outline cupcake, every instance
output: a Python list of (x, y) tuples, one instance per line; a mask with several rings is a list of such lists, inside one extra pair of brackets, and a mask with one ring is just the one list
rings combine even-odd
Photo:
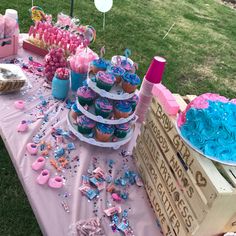
[(127, 100), (131, 105), (132, 109), (132, 111), (134, 111), (138, 103), (139, 99), (139, 97), (135, 94), (133, 97)]
[(96, 139), (99, 141), (104, 142), (110, 141), (109, 140), (114, 133), (114, 126), (112, 125), (104, 124), (100, 123), (97, 123), (95, 130), (96, 135)]
[(77, 118), (78, 131), (83, 134), (90, 134), (95, 126), (96, 126), (96, 122), (90, 119), (84, 115), (82, 115)]
[(131, 72), (133, 70), (133, 66), (129, 61), (125, 59), (126, 60), (122, 60), (121, 63), (121, 67), (127, 71), (127, 72)]
[(122, 67), (118, 66), (111, 66), (108, 68), (108, 72), (112, 73), (115, 77), (116, 78), (116, 82), (117, 84), (121, 82), (123, 74), (125, 73), (125, 71)]
[(116, 125), (115, 126), (115, 130), (114, 135), (118, 138), (125, 138), (126, 136), (129, 132), (131, 128), (131, 126), (129, 122), (127, 123)]
[(106, 98), (101, 97), (95, 100), (95, 114), (98, 115), (102, 116), (104, 118), (108, 118), (111, 114), (113, 110), (113, 106), (111, 101), (110, 101)]
[(119, 102), (115, 103), (114, 112), (116, 118), (118, 119), (122, 118), (126, 118), (129, 117), (132, 112), (132, 108), (131, 104), (127, 101), (117, 101)]
[(90, 71), (95, 74), (100, 71), (105, 71), (107, 68), (109, 64), (109, 62), (102, 58), (98, 58), (100, 59), (96, 59), (92, 61), (90, 67)]
[(96, 98), (96, 94), (93, 90), (86, 86), (84, 86), (80, 87), (77, 91), (78, 99), (81, 105), (83, 106), (87, 104), (87, 105), (91, 105), (92, 104), (94, 99)]
[(96, 78), (97, 86), (98, 87), (107, 91), (110, 91), (115, 82), (115, 76), (113, 74), (101, 71), (100, 71), (96, 74)]
[(123, 79), (122, 84), (122, 88), (123, 88), (125, 92), (129, 93), (133, 93), (136, 89), (140, 83), (141, 81), (139, 77), (138, 76), (138, 75), (131, 73), (126, 72), (123, 76), (122, 79)]
[(82, 115), (82, 113), (78, 108), (76, 104), (77, 103), (74, 103), (71, 108), (71, 115), (74, 120), (76, 120), (78, 116)]

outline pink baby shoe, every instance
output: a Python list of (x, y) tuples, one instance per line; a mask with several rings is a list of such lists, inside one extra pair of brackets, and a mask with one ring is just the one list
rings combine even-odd
[(15, 108), (16, 108), (20, 110), (23, 110), (25, 106), (25, 102), (22, 100), (17, 100), (17, 102), (16, 100), (14, 104)]
[(21, 122), (18, 126), (17, 129), (18, 132), (24, 132), (28, 130), (28, 125), (26, 121), (24, 120), (22, 121)]
[(36, 155), (38, 150), (37, 149), (37, 145), (33, 143), (28, 143), (26, 147), (27, 151), (32, 155)]
[(48, 184), (51, 188), (61, 188), (63, 185), (63, 181), (62, 177), (57, 176), (53, 178), (50, 178)]
[(36, 171), (40, 169), (42, 169), (45, 164), (46, 161), (44, 157), (38, 157), (32, 165), (32, 169)]
[(44, 170), (43, 170), (37, 178), (36, 180), (38, 184), (42, 185), (46, 184), (50, 176), (50, 174), (48, 170), (46, 169)]

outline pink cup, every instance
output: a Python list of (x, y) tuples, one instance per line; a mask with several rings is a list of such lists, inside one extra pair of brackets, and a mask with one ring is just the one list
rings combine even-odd
[(146, 78), (149, 82), (154, 83), (159, 83), (161, 82), (165, 67), (166, 61), (164, 58), (157, 56), (155, 56), (152, 61), (146, 74)]

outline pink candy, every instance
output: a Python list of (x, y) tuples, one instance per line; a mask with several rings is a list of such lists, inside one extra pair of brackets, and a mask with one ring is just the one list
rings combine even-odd
[(117, 193), (113, 193), (112, 196), (113, 200), (116, 201), (121, 201), (122, 199)]
[(104, 210), (104, 212), (107, 216), (111, 216), (117, 213), (119, 213), (120, 214), (122, 210), (120, 206), (114, 206), (116, 207), (112, 207)]

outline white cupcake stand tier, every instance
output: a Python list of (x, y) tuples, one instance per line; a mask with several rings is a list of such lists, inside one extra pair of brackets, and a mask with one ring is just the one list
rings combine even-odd
[(97, 122), (101, 123), (114, 125), (126, 123), (130, 121), (134, 122), (135, 121), (137, 120), (137, 117), (134, 112), (128, 117), (127, 118), (113, 119), (108, 119), (104, 118), (101, 116), (96, 116), (95, 114), (95, 110), (94, 105), (90, 106), (89, 109), (90, 110), (87, 110), (80, 104), (78, 100), (77, 99), (76, 104), (78, 109), (85, 115), (89, 118)]
[(73, 119), (71, 115), (71, 112), (69, 112), (67, 118), (68, 127), (71, 132), (80, 139), (80, 140), (95, 146), (104, 147), (108, 148), (119, 149), (120, 147), (121, 146), (129, 142), (131, 139), (132, 138), (135, 127), (135, 125), (133, 125), (130, 131), (124, 139), (119, 139), (115, 142), (102, 142), (98, 141), (93, 138), (88, 137), (80, 133), (77, 128), (77, 125), (73, 123)]
[(136, 91), (135, 92), (130, 94), (131, 93), (125, 93), (121, 86), (122, 85), (114, 85), (110, 91), (109, 92), (104, 90), (97, 87), (96, 82), (92, 81), (91, 79), (87, 79), (88, 86), (95, 92), (101, 96), (101, 97), (105, 97), (114, 100), (126, 100), (131, 98), (135, 95)]

